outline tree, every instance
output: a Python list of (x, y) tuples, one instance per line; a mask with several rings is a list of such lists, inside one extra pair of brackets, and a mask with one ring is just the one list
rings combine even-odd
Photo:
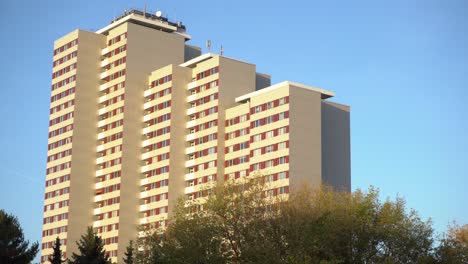
[(23, 231), (19, 223), (18, 219), (14, 216), (5, 212), (5, 211), (0, 209), (0, 263), (5, 264), (23, 264), (30, 263), (35, 257), (38, 251), (39, 244), (36, 242), (29, 246), (29, 241), (25, 241)]
[(146, 253), (157, 258), (147, 258), (148, 263), (268, 263), (276, 264), (309, 263), (426, 263), (430, 260), (433, 241), (432, 236), (433, 231), (430, 220), (422, 221), (414, 210), (407, 210), (403, 199), (380, 201), (378, 191), (372, 188), (367, 192), (357, 191), (352, 193), (340, 192), (324, 186), (313, 189), (305, 186), (287, 198), (279, 196), (269, 197), (271, 185), (264, 182), (262, 176), (255, 176), (241, 181), (231, 182), (215, 188), (205, 203), (200, 204), (195, 201), (180, 203), (168, 228), (163, 234), (157, 232), (146, 238)]
[(49, 262), (50, 260), (51, 264), (60, 264), (65, 262), (65, 260), (62, 260), (62, 256), (63, 256), (61, 249), (60, 250), (61, 245), (59, 237), (57, 237), (53, 247), (53, 252), (52, 257), (49, 257)]
[(133, 264), (134, 262), (134, 258), (133, 254), (134, 250), (133, 246), (133, 242), (134, 241), (130, 240), (129, 244), (126, 248), (126, 252), (124, 253), (125, 257), (123, 257), (123, 259), (124, 263), (129, 264)]
[(110, 264), (111, 262), (109, 258), (104, 249), (104, 245), (102, 239), (94, 233), (92, 227), (88, 227), (86, 233), (81, 236), (80, 240), (76, 242), (79, 250), (79, 254), (73, 253), (72, 256), (72, 260), (68, 263), (73, 264)]
[(436, 249), (435, 258), (437, 263), (450, 263), (457, 264), (468, 263), (468, 225), (461, 226), (455, 225), (449, 226), (449, 230), (447, 235), (442, 239), (440, 245)]

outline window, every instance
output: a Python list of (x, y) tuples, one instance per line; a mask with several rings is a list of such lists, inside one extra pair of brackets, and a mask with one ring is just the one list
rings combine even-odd
[(265, 147), (265, 152), (268, 153), (275, 151), (274, 150), (274, 146), (272, 145)]
[(248, 157), (246, 156), (241, 156), (243, 157), (239, 157), (239, 164), (245, 163), (248, 162)]
[(287, 176), (286, 172), (280, 172), (278, 175), (278, 179), (281, 180), (282, 179), (286, 179), (287, 177)]
[(254, 157), (257, 156), (261, 155), (261, 149), (256, 149), (253, 151), (253, 155)]
[(285, 127), (281, 127), (283, 128), (279, 128), (278, 131), (278, 135), (282, 135), (287, 133), (287, 128)]
[(265, 133), (266, 138), (268, 139), (274, 137), (274, 131), (269, 131)]
[(261, 134), (258, 134), (253, 136), (253, 141), (256, 142), (260, 141), (261, 139)]
[(286, 142), (282, 142), (278, 144), (278, 150), (285, 149), (286, 147)]

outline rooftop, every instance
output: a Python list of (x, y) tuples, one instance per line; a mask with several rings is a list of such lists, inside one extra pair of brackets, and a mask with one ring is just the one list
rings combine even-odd
[(126, 22), (130, 22), (144, 26), (171, 33), (177, 34), (183, 36), (186, 40), (190, 40), (191, 38), (186, 32), (186, 27), (180, 22), (173, 22), (169, 21), (166, 17), (163, 17), (160, 11), (153, 13), (136, 9), (132, 9), (129, 11), (124, 11), (124, 13), (115, 19), (111, 21), (109, 25), (95, 32), (101, 34), (107, 34), (112, 29)]

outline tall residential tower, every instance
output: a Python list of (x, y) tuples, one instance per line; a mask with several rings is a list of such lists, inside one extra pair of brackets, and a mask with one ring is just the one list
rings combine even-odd
[(57, 40), (54, 45), (48, 148), (41, 262), (47, 262), (56, 236), (60, 237), (67, 258), (77, 250), (76, 242), (90, 225), (106, 242), (105, 247), (114, 262), (120, 262), (128, 242), (137, 238), (137, 226), (166, 227), (177, 198), (196, 199), (207, 196), (210, 188), (228, 179), (238, 179), (258, 171), (267, 177), (269, 184), (268, 195), (288, 194), (304, 182), (314, 185), (326, 183), (340, 189), (350, 190), (350, 140), (349, 107), (327, 101), (334, 93), (289, 81), (271, 85), (269, 75), (257, 73), (255, 65), (210, 53), (201, 55), (201, 49), (186, 44), (190, 37), (181, 23), (173, 23), (162, 17), (132, 10), (97, 32), (77, 30)]

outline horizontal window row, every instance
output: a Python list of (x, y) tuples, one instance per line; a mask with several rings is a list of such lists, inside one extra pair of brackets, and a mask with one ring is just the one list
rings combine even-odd
[(282, 135), (289, 133), (289, 128), (290, 127), (287, 126), (283, 127), (265, 132), (253, 135), (250, 139), (250, 142), (258, 142), (267, 139)]
[(111, 237), (103, 239), (103, 243), (106, 245), (108, 245), (118, 243), (118, 236), (114, 236), (116, 237)]
[(62, 213), (53, 216), (45, 217), (43, 220), (43, 224), (47, 224), (64, 220), (67, 220), (68, 218), (68, 213)]
[(115, 230), (119, 230), (119, 223), (114, 223), (116, 224), (105, 225), (107, 226), (102, 226), (94, 228), (94, 231), (99, 234), (103, 233), (104, 232), (109, 232)]
[(78, 43), (78, 39), (75, 39), (71, 41), (66, 44), (63, 45), (59, 47), (54, 50), (54, 56), (69, 49), (70, 48), (76, 46)]
[(160, 181), (151, 183), (143, 186), (143, 189), (146, 191), (163, 187), (168, 186), (169, 182), (168, 178)]
[(50, 211), (52, 210), (56, 210), (65, 207), (69, 206), (69, 200), (65, 200), (50, 204), (44, 206), (44, 212)]
[(239, 123), (244, 122), (249, 120), (249, 115), (247, 114), (243, 114), (245, 115), (238, 116), (234, 118), (232, 118), (228, 120), (226, 120), (226, 124), (225, 125), (226, 127), (234, 125)]
[(147, 108), (143, 110), (147, 111), (146, 112), (146, 114), (149, 114), (163, 109), (167, 108), (171, 106), (171, 100), (169, 100)]
[(166, 227), (168, 224), (168, 220), (160, 220), (142, 225), (146, 230), (148, 230), (162, 228)]
[(73, 75), (69, 77), (62, 80), (58, 82), (53, 84), (52, 87), (52, 91), (53, 91), (64, 86), (73, 82), (76, 81), (76, 75)]
[(62, 64), (62, 63), (66, 63), (65, 62), (70, 60), (76, 57), (77, 57), (77, 51), (75, 51), (62, 57), (58, 59), (53, 62), (53, 67), (55, 67)]
[(144, 173), (145, 177), (147, 178), (160, 175), (169, 172), (169, 166), (164, 166), (159, 168), (158, 168), (148, 171)]
[(146, 217), (158, 215), (168, 213), (168, 206), (164, 206), (164, 207), (157, 208), (145, 211), (146, 212), (143, 212), (144, 217)]
[(271, 109), (275, 107), (289, 103), (289, 97), (284, 97), (279, 99), (265, 103), (251, 108), (250, 111), (251, 114), (258, 113), (266, 110)]
[(190, 107), (194, 107), (199, 106), (204, 104), (218, 99), (218, 93), (215, 93), (198, 99), (194, 101), (190, 102)]
[(127, 48), (126, 45), (122, 45), (122, 46), (116, 48), (109, 52), (104, 55), (105, 58), (109, 58), (116, 55), (121, 53), (125, 51), (126, 51)]
[(165, 121), (170, 120), (171, 116), (171, 113), (167, 113), (169, 114), (166, 114), (156, 117), (145, 122), (148, 126), (151, 126), (156, 124), (161, 123)]
[(121, 164), (122, 162), (122, 158), (118, 158), (114, 159), (98, 164), (99, 168), (102, 169), (110, 168), (110, 167)]
[(97, 177), (99, 183), (100, 182), (106, 181), (108, 180), (112, 180), (112, 179), (121, 177), (121, 171), (116, 171), (114, 172)]
[(96, 190), (95, 193), (95, 195), (100, 195), (116, 191), (120, 190), (120, 184), (115, 184), (113, 185), (107, 186)]
[(50, 114), (53, 114), (60, 111), (65, 109), (74, 105), (75, 101), (74, 99), (72, 100), (70, 100), (57, 106), (51, 108), (50, 110)]
[(246, 142), (242, 142), (237, 144), (231, 145), (225, 148), (225, 153), (229, 153), (245, 149), (249, 148), (249, 143), (247, 140)]
[(72, 124), (65, 126), (50, 132), (49, 133), (49, 138), (51, 138), (62, 134), (73, 130), (74, 125)]
[(108, 212), (95, 215), (95, 220), (100, 220), (109, 219), (114, 217), (118, 217), (119, 215), (119, 210), (114, 210), (116, 211), (112, 211)]
[(104, 113), (99, 116), (100, 120), (104, 120), (120, 114), (124, 112), (124, 108), (123, 106), (118, 108), (117, 108), (108, 112)]
[(122, 138), (123, 136), (123, 132), (120, 132), (116, 133), (112, 135), (105, 137), (101, 140), (101, 144), (106, 144), (106, 143), (114, 141)]
[(108, 82), (114, 80), (123, 76), (125, 76), (126, 72), (126, 70), (124, 69), (119, 71), (118, 71), (105, 77), (104, 80), (106, 82)]
[(70, 180), (70, 175), (68, 174), (53, 179), (47, 180), (45, 186), (47, 187), (52, 186), (56, 184), (62, 183)]
[(45, 193), (45, 199), (48, 199), (63, 195), (69, 193), (70, 189), (69, 187), (67, 187), (57, 190)]
[(67, 137), (69, 138), (65, 138), (49, 144), (48, 146), (48, 150), (50, 150), (66, 145), (70, 143), (72, 143), (72, 137)]
[(215, 80), (210, 82), (209, 82), (196, 87), (196, 88), (190, 90), (190, 93), (191, 95), (199, 93), (213, 88), (219, 86), (219, 80)]
[[(43, 243), (42, 244), (42, 249), (44, 249), (53, 248), (55, 241), (54, 239), (54, 241)], [(67, 240), (67, 239), (60, 239), (60, 244), (64, 246), (65, 244), (66, 246)], [(45, 259), (44, 262), (49, 261), (49, 259)]]
[(69, 89), (53, 96), (51, 96), (51, 103), (55, 101), (60, 100), (62, 98), (64, 98), (70, 95), (75, 93), (75, 87), (73, 87)]
[(66, 150), (61, 152), (48, 156), (47, 161), (48, 162), (56, 160), (61, 158), (66, 157), (72, 154), (72, 149), (68, 149)]
[(218, 112), (218, 106), (214, 106), (196, 113), (190, 116), (190, 120), (194, 120), (202, 118)]
[(102, 157), (106, 156), (119, 152), (121, 152), (123, 147), (121, 146), (123, 145), (119, 145), (117, 146), (111, 147), (100, 152), (99, 151), (100, 157)]
[(205, 176), (193, 179), (193, 180), (186, 181), (186, 186), (189, 187), (214, 181), (216, 180), (216, 175), (207, 175), (209, 176)]
[(218, 122), (218, 120), (213, 120), (202, 124), (194, 126), (194, 127), (189, 128), (189, 133), (193, 134), (194, 133), (211, 128), (217, 126)]
[(285, 112), (280, 113), (263, 118), (256, 120), (251, 122), (250, 127), (252, 128), (259, 127), (265, 125), (285, 119), (287, 119), (289, 116), (289, 111), (285, 111)]
[(206, 170), (211, 168), (215, 168), (217, 165), (217, 161), (215, 160), (204, 163), (200, 164), (199, 164), (195, 166), (191, 167), (188, 168), (188, 173), (194, 173), (200, 171)]
[(225, 180), (234, 180), (239, 178), (248, 176), (249, 175), (249, 171), (247, 170), (239, 170), (241, 171), (232, 172), (228, 174), (225, 175)]
[(55, 235), (59, 235), (58, 234), (67, 232), (67, 226), (62, 226), (60, 227), (54, 228), (46, 230), (43, 230), (42, 235), (43, 237)]
[(163, 84), (167, 82), (170, 82), (172, 79), (172, 74), (165, 76), (157, 80), (151, 82), (150, 84), (150, 88), (152, 88)]
[(225, 134), (225, 138), (226, 140), (231, 139), (238, 138), (236, 137), (244, 136), (249, 134), (249, 128), (243, 128), (236, 130), (229, 133)]
[(112, 92), (114, 92), (118, 90), (123, 89), (125, 86), (125, 81), (121, 82), (105, 89), (101, 92), (106, 95)]
[(212, 189), (205, 189), (203, 190), (202, 190), (188, 194), (187, 195), (187, 199), (189, 200), (193, 200), (198, 198), (207, 197), (212, 193)]
[(271, 189), (266, 191), (265, 194), (267, 197), (271, 197), (283, 194), (288, 194), (289, 192), (289, 186), (278, 187), (280, 188)]
[(127, 38), (127, 32), (123, 33), (109, 40), (108, 41), (108, 46), (112, 45), (121, 41), (122, 40)]
[(172, 87), (168, 87), (170, 88), (167, 88), (152, 94), (145, 97), (145, 100), (148, 102), (165, 96), (171, 94), (172, 90)]
[(101, 127), (100, 128), (102, 132), (110, 130), (118, 127), (123, 126), (123, 121), (125, 120), (121, 119), (119, 120), (118, 120), (108, 124)]
[(237, 165), (249, 162), (249, 156), (247, 155), (245, 156), (237, 157), (233, 159), (225, 161), (225, 167), (228, 167)]
[(74, 63), (57, 71), (52, 73), (52, 79), (56, 78), (75, 69), (76, 69), (77, 63)]
[(259, 170), (267, 168), (289, 163), (289, 156), (283, 156), (285, 157), (281, 157), (270, 160), (264, 161), (257, 163), (251, 165), (250, 168), (251, 171)]
[(217, 73), (219, 72), (219, 66), (215, 66), (217, 67), (214, 67), (210, 69), (203, 71), (199, 73), (197, 73), (196, 78), (196, 80), (200, 80), (201, 79)]
[(283, 171), (278, 173), (266, 175), (264, 177), (264, 181), (267, 182), (273, 182), (275, 181), (289, 178), (289, 171)]
[(170, 139), (166, 139), (168, 140), (165, 140), (149, 145), (144, 148), (146, 152), (156, 150), (161, 148), (166, 147), (170, 145)]
[(201, 144), (212, 141), (217, 139), (217, 133), (213, 133), (202, 137), (197, 138), (192, 141), (190, 141), (189, 145), (192, 146), (198, 145)]
[(165, 134), (170, 133), (170, 126), (155, 130), (145, 134), (146, 138), (148, 139), (157, 137)]
[(108, 106), (124, 100), (125, 96), (126, 95), (122, 94), (117, 96), (116, 96), (107, 100), (103, 102), (102, 101), (102, 106), (106, 107)]
[(71, 168), (71, 162), (65, 162), (65, 163), (54, 166), (46, 169), (46, 174), (49, 174), (61, 171), (66, 169)]
[(150, 203), (157, 202), (165, 200), (168, 200), (169, 196), (169, 193), (161, 193), (163, 194), (159, 194), (148, 197), (143, 199), (144, 204), (148, 204)]
[(164, 153), (144, 160), (145, 164), (147, 165), (158, 162), (169, 159), (169, 151), (168, 153)]
[(97, 204), (97, 207), (110, 206), (110, 205), (119, 204), (120, 202), (120, 197), (116, 197), (108, 199), (98, 202)]
[(53, 119), (49, 121), (49, 126), (52, 126), (59, 123), (63, 122), (69, 119), (73, 118), (74, 114), (74, 112), (70, 112), (66, 114)]
[(120, 58), (108, 64), (104, 67), (105, 70), (109, 70), (125, 63), (126, 63), (126, 57), (121, 57), (123, 58)]
[(251, 157), (259, 156), (264, 154), (280, 150), (284, 149), (289, 148), (289, 141), (284, 141), (286, 142), (282, 142), (255, 149), (251, 151)]
[(197, 151), (194, 153), (189, 155), (189, 160), (198, 158), (213, 154), (217, 153), (217, 147), (211, 147), (203, 150)]

